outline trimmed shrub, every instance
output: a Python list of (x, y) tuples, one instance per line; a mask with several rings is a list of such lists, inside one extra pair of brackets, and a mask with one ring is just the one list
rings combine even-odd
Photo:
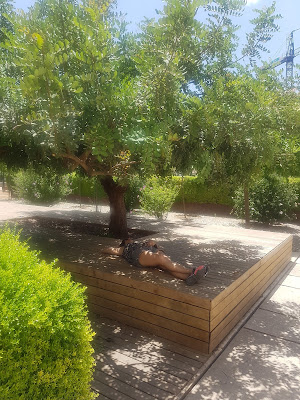
[(52, 203), (61, 200), (71, 193), (70, 183), (67, 175), (59, 175), (49, 169), (42, 171), (35, 171), (32, 169), (18, 171), (13, 177), (13, 190), (18, 197), (35, 204), (46, 203)]
[(153, 176), (147, 180), (145, 185), (141, 188), (141, 192), (140, 203), (142, 209), (148, 213), (158, 218), (162, 218), (171, 208), (180, 189), (179, 184), (170, 178), (165, 178)]
[[(288, 218), (291, 216), (293, 210), (297, 204), (298, 197), (294, 187), (282, 178), (275, 175), (271, 175), (263, 178), (254, 183), (249, 190), (250, 219), (260, 222), (267, 222), (267, 223), (279, 221), (283, 219)], [(244, 199), (243, 190), (239, 188), (236, 192), (234, 199), (234, 211), (237, 216), (243, 218), (244, 216)]]
[[(232, 206), (233, 202), (232, 198), (235, 189), (229, 183), (215, 182), (211, 183), (206, 181), (207, 182), (200, 182), (198, 178), (194, 177), (186, 176), (184, 178), (183, 185), (177, 197), (176, 196), (176, 201), (182, 201), (183, 196), (186, 202), (197, 203), (203, 203), (222, 204)], [(182, 178), (180, 177), (173, 177), (173, 179), (181, 184)]]
[(72, 188), (72, 194), (93, 199), (96, 195), (98, 199), (102, 199), (107, 197), (106, 193), (97, 178), (93, 177), (83, 176), (74, 173), (69, 175), (71, 190)]
[[(211, 183), (207, 182), (204, 183), (199, 181), (197, 177), (186, 176), (182, 186), (182, 178), (178, 176), (172, 176), (172, 180), (176, 186), (181, 187), (174, 202), (181, 202), (184, 196), (185, 202), (196, 203), (205, 203), (222, 204), (232, 206), (233, 202), (232, 198), (234, 194), (235, 188), (228, 183), (223, 183), (215, 182)], [(106, 198), (108, 198), (103, 188), (95, 178), (83, 177), (74, 173), (70, 175), (72, 194), (78, 195), (85, 197), (94, 198), (96, 193), (99, 200)], [(139, 207), (140, 190), (143, 186), (144, 180), (137, 176), (130, 179), (129, 185), (125, 195), (125, 203), (127, 211), (134, 209)]]
[(95, 397), (90, 388), (94, 362), (92, 354), (93, 350), (90, 343), (93, 336), (90, 324), (87, 318), (83, 287), (71, 281), (70, 276), (61, 271), (52, 264), (47, 264), (39, 259), (37, 252), (30, 251), (27, 245), (21, 242), (18, 234), (6, 228), (0, 232), (0, 388), (1, 398), (7, 400), (88, 400)]

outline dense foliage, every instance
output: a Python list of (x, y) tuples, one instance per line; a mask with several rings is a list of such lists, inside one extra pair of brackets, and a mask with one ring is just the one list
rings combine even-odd
[(20, 241), (19, 235), (8, 229), (0, 231), (0, 388), (1, 398), (8, 400), (39, 400), (44, 399), (87, 400), (93, 398), (90, 388), (92, 376), (93, 362), (91, 342), (93, 334), (88, 320), (83, 292), (84, 288), (72, 282), (70, 278), (52, 264), (48, 264), (40, 260), (37, 253), (29, 250), (28, 245)]
[(73, 173), (67, 176), (70, 183), (71, 194), (82, 197), (86, 197), (95, 201), (102, 199), (107, 197), (99, 181), (95, 178), (90, 178), (84, 175), (80, 175), (75, 173)]
[(139, 208), (140, 202), (140, 193), (144, 184), (144, 180), (137, 175), (132, 177), (128, 185), (125, 195), (125, 204), (127, 212), (130, 212), (137, 208)]
[[(234, 202), (233, 198), (238, 186), (235, 182), (225, 181), (221, 182), (209, 179), (204, 182), (197, 177), (187, 176), (181, 177), (177, 176), (173, 176), (172, 179), (174, 186), (178, 187), (179, 191), (175, 199), (175, 202), (180, 202), (184, 201), (190, 203), (207, 203), (233, 206)], [(139, 208), (140, 204), (141, 191), (145, 185), (145, 180), (135, 177), (131, 181), (126, 193), (127, 212), (135, 208)], [(85, 197), (94, 198), (95, 190), (94, 186), (90, 186), (91, 182), (90, 179), (72, 174), (69, 178), (71, 187), (75, 188), (71, 193)], [(295, 191), (299, 199), (300, 197), (300, 178), (289, 178), (288, 182), (293, 191)], [(99, 191), (97, 197), (99, 201), (106, 199), (105, 193)], [(243, 209), (243, 199), (239, 196), (240, 208)], [(152, 180), (162, 181), (162, 179), (157, 177), (151, 177)], [(80, 191), (78, 191), (78, 187), (82, 187)], [(245, 216), (242, 212), (239, 216)], [(154, 184), (160, 185), (158, 182)]]
[(179, 183), (175, 181), (169, 178), (169, 179), (154, 176), (147, 179), (144, 186), (141, 188), (140, 203), (141, 208), (149, 214), (159, 218), (163, 218), (170, 210), (173, 204), (180, 189)]
[(50, 169), (38, 170), (32, 169), (20, 170), (12, 176), (12, 188), (15, 195), (20, 198), (35, 204), (43, 203), (44, 204), (51, 204), (61, 200), (71, 193), (71, 189), (69, 179), (67, 175), (61, 175), (56, 173)]
[(183, 178), (183, 182), (181, 177), (172, 177), (180, 184), (180, 191), (176, 198), (176, 201), (183, 201), (193, 203), (207, 203), (228, 205), (230, 206), (234, 204), (232, 198), (235, 190), (235, 186), (229, 182), (224, 182), (208, 181), (202, 182), (196, 177), (190, 177), (188, 176)]

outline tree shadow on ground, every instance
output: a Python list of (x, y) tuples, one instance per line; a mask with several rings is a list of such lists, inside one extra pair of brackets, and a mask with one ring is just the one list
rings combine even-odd
[(268, 398), (275, 400), (298, 398), (298, 393), (300, 382), (300, 373), (298, 358), (300, 351), (300, 345), (296, 343), (286, 341), (260, 333), (244, 329), (239, 332), (231, 346), (221, 356), (216, 364), (203, 377), (200, 384), (195, 387), (191, 392), (188, 398), (190, 400), (214, 400), (221, 399), (226, 400), (233, 399), (249, 399), (262, 400)]
[(208, 357), (185, 347), (117, 322), (91, 314), (92, 324), (96, 334), (94, 341), (96, 367), (93, 386), (102, 394), (110, 398), (124, 400), (128, 397), (149, 400), (154, 398), (170, 400), (175, 398), (201, 367)]
[[(185, 284), (165, 272), (154, 269), (139, 270), (135, 267), (131, 267), (119, 258), (110, 269), (109, 257), (101, 255), (101, 246), (105, 248), (107, 241), (94, 235), (88, 235), (77, 230), (73, 231), (69, 229), (57, 229), (55, 225), (37, 223), (37, 218), (19, 219), (19, 226), (22, 230), (21, 236), (29, 241), (30, 245), (41, 252), (41, 256), (48, 261), (58, 258), (64, 261), (98, 265), (104, 262), (110, 272), (126, 274), (126, 276), (135, 278), (138, 274), (145, 282), (158, 283), (176, 289), (187, 290), (192, 294), (196, 293), (209, 297), (214, 296), (227, 287), (258, 261), (269, 249), (262, 244), (254, 244), (235, 239), (231, 240), (226, 239), (222, 236), (214, 239), (214, 232), (208, 239), (205, 232), (199, 226), (196, 233), (185, 237), (172, 234), (167, 230), (156, 236), (158, 243), (172, 260), (189, 267), (205, 264), (210, 268), (208, 276), (195, 287), (185, 289)], [(109, 245), (119, 245), (119, 240), (110, 239)], [(153, 229), (153, 224), (148, 228)]]

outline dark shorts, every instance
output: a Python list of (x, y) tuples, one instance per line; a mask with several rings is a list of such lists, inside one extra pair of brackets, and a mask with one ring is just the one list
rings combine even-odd
[(154, 253), (158, 253), (158, 249), (155, 247), (146, 245), (142, 243), (128, 243), (124, 248), (122, 256), (126, 261), (135, 266), (140, 268), (144, 268), (139, 262), (139, 258), (140, 254), (144, 251), (150, 251)]

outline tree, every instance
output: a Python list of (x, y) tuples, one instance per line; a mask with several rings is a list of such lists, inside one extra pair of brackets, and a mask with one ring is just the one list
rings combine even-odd
[(142, 83), (148, 78), (141, 78), (133, 60), (139, 46), (133, 44), (133, 36), (124, 34), (124, 29), (119, 33), (120, 24), (114, 15), (111, 2), (102, 0), (92, 2), (83, 0), (81, 7), (72, 2), (67, 2), (56, 0), (40, 1), (27, 13), (16, 17), (14, 34), (9, 34), (4, 47), (9, 54), (2, 84), (5, 89), (2, 98), (2, 104), (8, 104), (8, 113), (2, 112), (2, 128), (9, 141), (21, 139), (38, 147), (42, 153), (65, 160), (67, 166), (74, 169), (79, 166), (90, 176), (98, 176), (109, 197), (111, 209), (110, 228), (111, 233), (116, 236), (127, 236), (126, 212), (124, 204), (124, 195), (129, 174), (140, 168), (145, 172), (159, 165), (166, 165), (165, 161), (168, 157), (168, 132), (158, 128), (153, 129), (154, 123), (148, 110), (152, 105), (148, 106), (149, 98), (143, 92)]
[[(287, 143), (283, 133), (285, 128), (283, 124), (276, 125), (279, 112), (279, 99), (282, 93), (277, 84), (277, 80), (261, 76), (255, 79), (255, 69), (248, 70), (239, 64), (243, 60), (249, 58), (251, 66), (255, 66), (256, 59), (261, 58), (261, 53), (267, 51), (265, 44), (278, 29), (275, 21), (281, 17), (275, 14), (275, 2), (269, 7), (262, 10), (256, 10), (258, 16), (252, 20), (253, 30), (246, 35), (247, 42), (242, 48), (240, 57), (235, 56), (238, 46), (237, 34), (238, 26), (233, 23), (229, 15), (240, 16), (243, 12), (243, 1), (215, 1), (206, 6), (209, 15), (206, 32), (215, 34), (212, 38), (208, 33), (209, 42), (214, 43), (212, 57), (208, 59), (210, 63), (198, 66), (198, 74), (194, 74), (193, 82), (197, 87), (199, 95), (189, 97), (185, 113), (185, 121), (188, 133), (185, 141), (177, 146), (177, 152), (181, 161), (180, 168), (186, 171), (188, 167), (198, 170), (205, 177), (210, 171), (214, 171), (216, 176), (233, 179), (244, 186), (246, 213), (248, 221), (248, 187), (250, 182), (259, 172), (261, 168), (271, 165), (276, 159), (283, 158), (282, 149)], [(216, 46), (216, 41), (224, 44)]]
[(12, 14), (13, 10), (12, 1), (10, 0), (2, 0), (0, 4), (0, 43), (2, 43), (6, 38), (6, 31), (11, 32), (12, 30), (12, 24), (10, 21), (10, 15)]
[(282, 104), (284, 93), (278, 82), (259, 75), (256, 78), (248, 74), (240, 75), (232, 74), (225, 77), (221, 77), (215, 80), (215, 84), (205, 90), (205, 96), (201, 104), (195, 103), (195, 112), (201, 114), (198, 121), (206, 146), (211, 149), (214, 160), (214, 166), (221, 176), (233, 179), (244, 188), (244, 195), (246, 222), (249, 222), (249, 184), (267, 168), (272, 169), (288, 154), (288, 128), (284, 116), (288, 111), (287, 107)]
[[(196, 15), (207, 2), (203, 0), (168, 0), (157, 22), (145, 21), (141, 35), (129, 34), (125, 25), (114, 12), (114, 2), (107, 0), (84, 0), (79, 3), (74, 0), (38, 0), (29, 12), (13, 17), (13, 32), (7, 32), (4, 46), (6, 63), (2, 65), (0, 127), (7, 143), (22, 143), (28, 151), (37, 150), (40, 156), (53, 157), (64, 161), (66, 168), (74, 169), (80, 167), (88, 176), (97, 176), (109, 196), (111, 211), (109, 228), (113, 236), (127, 236), (127, 226), (124, 196), (130, 176), (137, 173), (144, 175), (151, 173), (168, 174), (172, 167), (182, 168), (184, 160), (191, 159), (186, 167), (204, 167), (209, 159), (207, 148), (197, 141), (197, 130), (203, 132), (197, 125), (194, 116), (195, 105), (203, 100), (196, 96), (191, 83), (202, 96), (205, 88), (213, 87), (217, 76), (225, 74), (233, 60), (237, 27), (232, 22), (230, 13), (242, 11), (243, 0), (220, 0), (212, 2), (217, 9), (210, 9), (208, 22), (199, 22)], [(173, 156), (175, 150), (185, 155), (180, 162)]]

